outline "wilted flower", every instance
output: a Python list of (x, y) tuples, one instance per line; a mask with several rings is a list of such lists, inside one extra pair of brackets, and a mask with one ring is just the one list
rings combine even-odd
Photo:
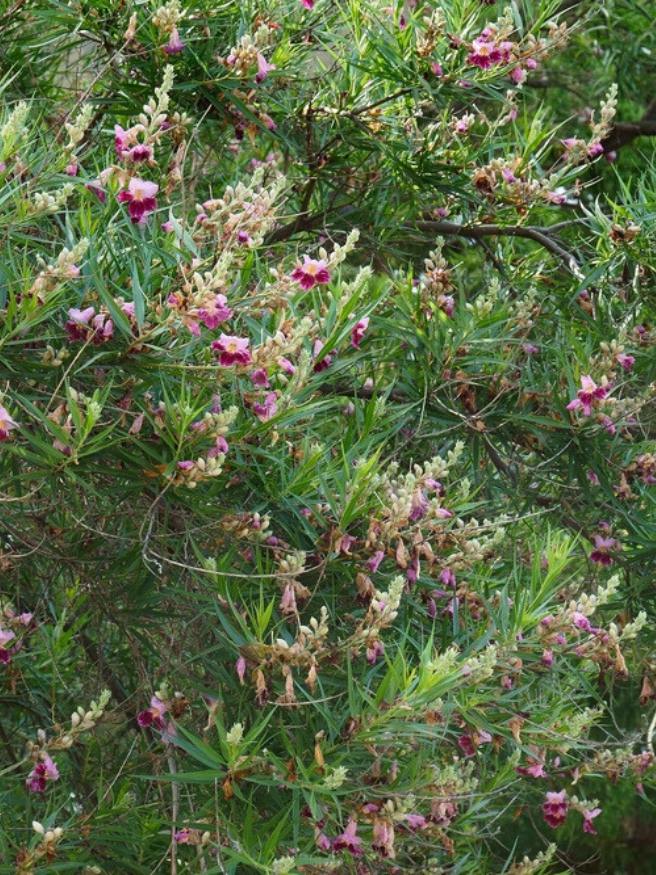
[(277, 410), (277, 397), (275, 392), (269, 392), (265, 397), (264, 402), (257, 402), (252, 405), (253, 412), (263, 422), (268, 420), (274, 416)]

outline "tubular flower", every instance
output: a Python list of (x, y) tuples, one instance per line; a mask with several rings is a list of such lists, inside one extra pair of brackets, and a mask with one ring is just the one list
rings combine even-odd
[(327, 284), (330, 280), (330, 274), (325, 261), (310, 259), (306, 254), (302, 265), (298, 265), (291, 274), (291, 278), (297, 282), (305, 290), (310, 290), (316, 285)]
[(250, 342), (248, 338), (242, 338), (235, 336), (230, 336), (222, 333), (219, 339), (211, 344), (211, 349), (218, 353), (219, 363), (223, 367), (234, 365), (249, 365), (252, 359), (249, 347)]
[(156, 210), (156, 195), (160, 187), (155, 183), (134, 177), (130, 180), (127, 190), (119, 192), (117, 197), (120, 203), (128, 203), (128, 210), (131, 220), (134, 224), (144, 224), (148, 216)]

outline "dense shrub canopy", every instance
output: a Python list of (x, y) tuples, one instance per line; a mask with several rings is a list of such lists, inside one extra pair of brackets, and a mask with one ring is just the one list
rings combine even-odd
[(0, 11), (0, 706), (0, 873), (466, 873), (651, 872), (642, 849), (654, 827), (656, 460), (655, 134), (656, 32), (648, 2), (279, 0), (257, 1), (9, 0)]

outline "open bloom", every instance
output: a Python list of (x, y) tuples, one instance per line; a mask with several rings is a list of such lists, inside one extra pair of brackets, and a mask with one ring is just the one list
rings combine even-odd
[(469, 63), (484, 70), (488, 69), (499, 62), (501, 57), (500, 53), (495, 44), (479, 37), (478, 39), (473, 40), (471, 51), (467, 59)]
[(591, 561), (606, 566), (611, 565), (613, 562), (612, 556), (608, 554), (619, 546), (619, 542), (614, 538), (601, 535), (594, 535), (594, 541), (595, 547), (590, 556)]
[(167, 704), (160, 700), (157, 696), (153, 696), (150, 703), (150, 707), (140, 712), (137, 716), (137, 723), (142, 728), (147, 728), (151, 726), (160, 730), (164, 729), (166, 725), (165, 716), (168, 710)]
[(0, 664), (8, 664), (11, 660), (12, 652), (5, 646), (15, 638), (15, 633), (9, 630), (4, 630), (0, 628)]
[(252, 359), (249, 347), (250, 339), (226, 335), (222, 333), (219, 339), (211, 344), (212, 349), (219, 353), (219, 362), (221, 366), (242, 365), (247, 365), (251, 363)]
[(37, 793), (44, 793), (48, 781), (56, 781), (59, 777), (59, 771), (57, 766), (53, 760), (46, 754), (44, 754), (42, 760), (37, 763), (30, 773), (26, 781), (27, 788), (30, 792)]
[(227, 298), (221, 294), (216, 294), (213, 299), (209, 299), (204, 302), (204, 306), (198, 309), (196, 313), (201, 322), (209, 329), (217, 328), (220, 323), (227, 321), (234, 314), (231, 308), (227, 306)]
[(542, 762), (535, 760), (529, 760), (529, 764), (525, 766), (518, 766), (516, 769), (517, 773), (525, 776), (529, 776), (535, 778), (543, 778), (547, 776)]
[(115, 124), (115, 147), (117, 155), (120, 159), (131, 161), (137, 163), (150, 160), (153, 156), (153, 150), (151, 146), (137, 141), (137, 133), (143, 129), (139, 126), (130, 129), (126, 131), (120, 125)]
[(593, 379), (588, 375), (581, 376), (581, 388), (577, 393), (577, 397), (568, 403), (567, 409), (571, 411), (582, 411), (583, 415), (590, 416), (593, 408), (600, 401), (604, 400), (608, 394), (608, 389), (603, 385), (597, 385)]
[(143, 224), (151, 213), (155, 211), (156, 207), (156, 195), (159, 188), (157, 184), (150, 181), (142, 180), (135, 177), (130, 180), (127, 190), (119, 192), (118, 197), (119, 202), (128, 204), (128, 212), (133, 223), (138, 224)]
[(583, 831), (588, 834), (597, 835), (596, 831), (592, 822), (603, 810), (599, 808), (582, 811), (583, 817)]
[(5, 407), (0, 404), (0, 441), (4, 441), (8, 439), (11, 431), (12, 431), (17, 427), (17, 423), (13, 419)]
[(569, 808), (566, 791), (563, 790), (559, 792), (547, 792), (545, 801), (542, 808), (544, 818), (548, 825), (555, 829), (560, 826), (565, 822)]
[(88, 332), (88, 327), (92, 318), (95, 314), (95, 309), (91, 306), (83, 310), (76, 308), (69, 308), (68, 313), (68, 320), (65, 325), (66, 331), (70, 341), (78, 341), (86, 339)]
[(350, 819), (344, 831), (333, 840), (333, 851), (347, 850), (352, 856), (360, 856), (363, 854), (362, 841), (357, 835), (357, 823), (354, 819)]
[(291, 274), (291, 278), (300, 284), (303, 289), (308, 290), (312, 289), (315, 285), (326, 284), (330, 281), (330, 274), (325, 261), (310, 259), (306, 254), (302, 265), (297, 266)]

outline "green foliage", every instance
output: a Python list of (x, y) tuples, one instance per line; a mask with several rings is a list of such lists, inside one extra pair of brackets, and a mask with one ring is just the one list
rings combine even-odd
[(0, 873), (402, 873), (649, 872), (640, 847), (653, 826), (654, 572), (656, 556), (655, 307), (654, 33), (645, 4), (620, 2), (407, 3), (279, 0), (270, 3), (17, 0), (1, 11), (0, 279)]

